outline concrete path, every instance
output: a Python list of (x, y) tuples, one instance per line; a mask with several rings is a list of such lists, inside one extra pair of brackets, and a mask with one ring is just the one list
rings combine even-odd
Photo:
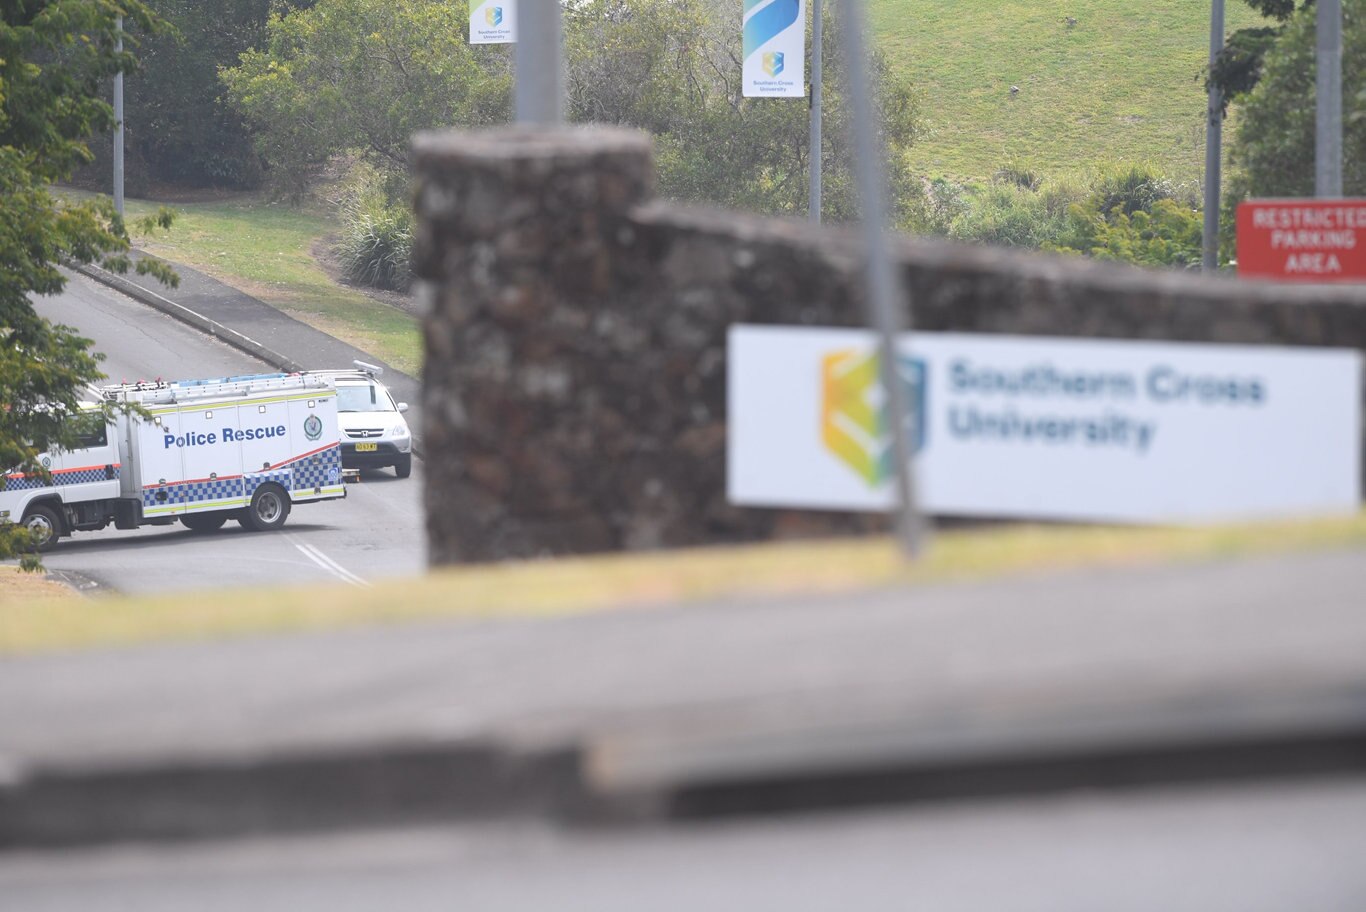
[(832, 596), (692, 605), (553, 620), (434, 623), (9, 659), (0, 672), (0, 844), (263, 831), (384, 822), (590, 811), (635, 814), (743, 811), (745, 801), (782, 801), (784, 782), (841, 803), (841, 777), (868, 773), (864, 798), (991, 793), (1151, 779), (1225, 778), (1366, 768), (1366, 561), (1358, 550), (1237, 561), (1089, 572)]

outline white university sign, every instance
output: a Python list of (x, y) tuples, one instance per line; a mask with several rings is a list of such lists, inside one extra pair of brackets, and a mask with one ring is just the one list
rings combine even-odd
[[(921, 508), (937, 514), (1134, 522), (1206, 521), (1356, 511), (1360, 500), (1362, 363), (1359, 352), (1347, 350), (929, 333), (916, 333), (899, 347), (897, 371), (918, 409), (911, 435)], [(893, 468), (873, 333), (859, 330), (741, 325), (730, 330), (728, 491), (731, 502), (745, 506), (883, 510), (894, 504)]]
[(743, 0), (742, 65), (743, 93), (745, 97), (805, 97), (805, 0)]
[(516, 43), (516, 22), (517, 0), (470, 0), (470, 26), (469, 39), (471, 44), (491, 44)]

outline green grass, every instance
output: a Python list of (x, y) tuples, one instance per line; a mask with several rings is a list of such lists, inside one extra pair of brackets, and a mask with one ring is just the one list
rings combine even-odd
[[(925, 93), (927, 121), (933, 135), (912, 149), (908, 164), (919, 173), (967, 180), (987, 178), (1009, 161), (1053, 177), (1081, 171), (1106, 160), (1151, 161), (1177, 180), (1199, 180), (1203, 170), (1205, 101), (1202, 70), (1208, 57), (1209, 3), (1190, 0), (912, 0), (872, 0), (870, 22), (893, 65), (909, 74)], [(1228, 3), (1225, 24), (1229, 31), (1258, 23), (1260, 17), (1242, 2)], [(1073, 28), (1066, 25), (1068, 15), (1078, 20)]]
[(878, 539), (808, 542), (518, 562), (445, 569), (423, 577), (386, 581), (380, 591), (341, 586), (204, 592), (147, 598), (53, 599), (5, 588), (7, 582), (20, 584), (19, 577), (0, 574), (0, 654), (183, 638), (201, 638), (447, 617), (544, 617), (740, 595), (775, 597), (790, 593), (845, 592), (891, 585), (910, 586), (1084, 567), (1149, 565), (1350, 546), (1366, 547), (1366, 512), (1342, 518), (1207, 528), (1145, 528), (1022, 526), (941, 533), (925, 557), (912, 565), (902, 561), (890, 540)]
[[(296, 318), (379, 357), (412, 376), (421, 372), (421, 337), (418, 322), (402, 312), (333, 281), (316, 262), (310, 252), (316, 242), (335, 227), (325, 219), (288, 205), (267, 203), (257, 196), (245, 196), (228, 201), (170, 204), (177, 216), (171, 231), (133, 240), (139, 248), (168, 260), (189, 265), (254, 296)], [(152, 212), (158, 203), (128, 199), (125, 211), (131, 220)]]

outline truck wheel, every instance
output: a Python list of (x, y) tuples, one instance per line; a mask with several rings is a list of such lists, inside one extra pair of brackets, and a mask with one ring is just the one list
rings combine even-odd
[(227, 520), (226, 510), (217, 512), (181, 515), (180, 520), (190, 531), (198, 533), (205, 533), (215, 531), (221, 528)]
[(283, 526), (290, 511), (290, 500), (284, 489), (277, 484), (267, 483), (257, 488), (246, 511), (244, 525), (249, 529), (255, 531), (271, 531)]
[(398, 457), (394, 467), (397, 478), (407, 478), (411, 475), (412, 469), (412, 459), (411, 454), (406, 454)]
[(59, 514), (51, 507), (42, 504), (32, 506), (25, 516), (23, 523), (31, 535), (32, 549), (42, 552), (50, 550), (56, 543), (62, 532), (62, 524)]

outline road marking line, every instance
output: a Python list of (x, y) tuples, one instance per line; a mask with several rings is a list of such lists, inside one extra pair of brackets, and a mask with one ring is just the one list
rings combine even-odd
[(370, 589), (372, 584), (343, 567), (314, 546), (301, 542), (286, 535), (287, 540), (298, 550), (321, 568), (349, 584)]

